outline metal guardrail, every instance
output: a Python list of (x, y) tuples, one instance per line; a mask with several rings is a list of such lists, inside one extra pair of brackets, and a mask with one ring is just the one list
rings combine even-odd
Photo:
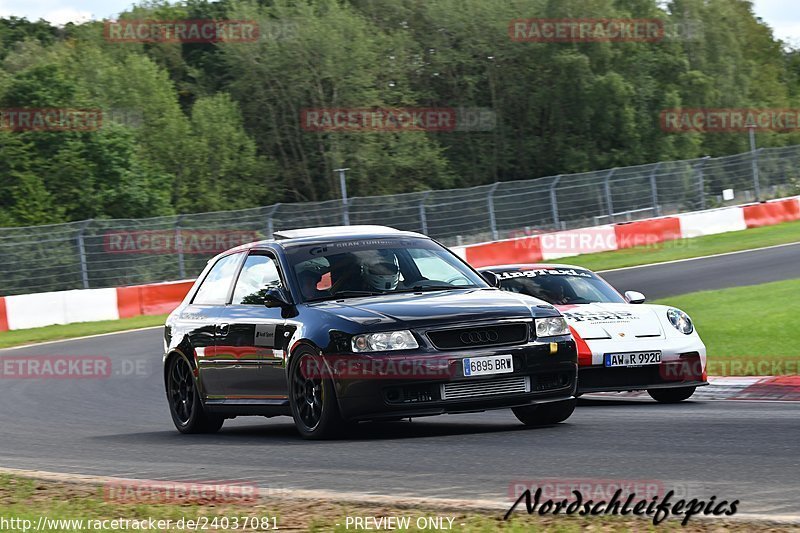
[(209, 257), (240, 242), (270, 237), (274, 230), (345, 224), (380, 224), (424, 233), (451, 246), (545, 231), (589, 226), (720, 206), (723, 189), (735, 189), (737, 198), (726, 205), (798, 193), (800, 170), (800, 146), (763, 149), (725, 157), (671, 161), (574, 174), (498, 183), (463, 189), (428, 191), (386, 196), (348, 198), (312, 203), (279, 204), (243, 210), (137, 219), (93, 220), (37, 227), (0, 228), (0, 296), (57, 290), (109, 287), (189, 278), (198, 274)]

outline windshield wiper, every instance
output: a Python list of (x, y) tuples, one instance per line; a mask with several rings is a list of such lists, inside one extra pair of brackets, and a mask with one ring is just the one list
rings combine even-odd
[(347, 298), (364, 297), (388, 294), (387, 292), (373, 291), (349, 290), (343, 290), (330, 295), (305, 300), (307, 302), (311, 302), (341, 299)]
[(450, 290), (465, 289), (476, 288), (476, 285), (463, 285), (459, 286), (449, 285), (416, 285), (409, 289), (405, 289), (400, 291), (394, 291), (397, 292), (420, 292), (429, 291)]

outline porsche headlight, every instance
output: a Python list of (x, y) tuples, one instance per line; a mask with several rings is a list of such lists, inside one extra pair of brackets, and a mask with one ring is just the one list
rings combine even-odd
[(413, 349), (420, 347), (411, 332), (407, 330), (400, 331), (376, 333), (357, 335), (352, 338), (352, 348), (354, 352), (364, 352), (387, 351)]
[(536, 338), (566, 335), (570, 333), (566, 320), (562, 317), (550, 317), (548, 318), (539, 318), (535, 319)]
[(672, 308), (667, 311), (667, 316), (672, 326), (682, 333), (689, 335), (694, 331), (694, 326), (689, 316), (681, 310)]

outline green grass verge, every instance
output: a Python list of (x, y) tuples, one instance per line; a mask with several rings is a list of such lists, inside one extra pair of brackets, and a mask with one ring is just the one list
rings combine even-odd
[[(364, 530), (346, 526), (346, 517), (409, 517), (412, 525), (420, 517), (438, 517), (448, 524), (447, 518), (453, 518), (452, 531), (470, 533), (502, 531), (513, 533), (540, 531), (575, 533), (590, 531), (610, 532), (625, 531), (673, 531), (690, 532), (733, 531), (737, 533), (763, 529), (754, 524), (692, 519), (685, 528), (676, 520), (661, 522), (656, 528), (650, 520), (641, 518), (603, 516), (587, 518), (579, 517), (526, 515), (523, 505), (508, 522), (502, 520), (503, 511), (482, 513), (465, 511), (448, 511), (369, 504), (348, 505), (318, 501), (303, 501), (272, 498), (234, 504), (215, 501), (191, 502), (164, 504), (125, 502), (105, 497), (106, 492), (101, 486), (36, 480), (3, 474), (0, 478), (0, 518), (30, 520), (30, 531), (35, 529), (41, 517), (49, 519), (38, 531), (123, 531), (144, 530), (130, 527), (116, 527), (110, 522), (103, 528), (93, 527), (89, 529), (86, 521), (123, 519), (132, 520), (172, 520), (172, 528), (154, 529), (158, 531), (193, 531), (186, 521), (190, 520), (206, 524), (196, 529), (204, 531), (254, 531), (253, 527), (243, 528), (242, 517), (275, 518), (278, 530), (323, 532)], [(83, 520), (83, 528), (70, 527), (65, 524), (53, 524), (52, 520)], [(223, 525), (222, 519), (227, 518), (229, 527), (211, 527), (216, 516), (218, 526)], [(774, 532), (791, 531), (788, 527), (775, 526), (769, 529)], [(239, 528), (231, 526), (235, 517), (240, 519)], [(395, 531), (426, 531), (413, 527)], [(180, 529), (174, 527), (182, 518), (184, 527)]]
[(800, 314), (800, 280), (788, 280), (759, 285), (693, 293), (664, 299), (654, 302), (677, 307), (687, 312), (692, 318), (700, 335), (707, 347), (709, 362), (709, 375), (797, 375), (800, 370), (800, 329), (797, 325), (797, 318)]
[(20, 345), (99, 334), (154, 326), (163, 325), (167, 315), (156, 315), (152, 316), (140, 316), (116, 320), (57, 325), (21, 330), (8, 331), (0, 333), (0, 348), (5, 348)]
[(642, 246), (615, 251), (580, 255), (573, 257), (564, 258), (562, 262), (581, 266), (593, 270), (604, 270), (634, 266), (750, 249), (795, 242), (800, 242), (800, 220), (777, 225), (707, 236), (669, 241), (646, 246)]

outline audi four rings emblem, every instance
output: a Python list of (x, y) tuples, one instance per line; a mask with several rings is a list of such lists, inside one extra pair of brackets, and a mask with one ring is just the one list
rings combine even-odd
[(498, 333), (494, 330), (483, 330), (479, 331), (470, 331), (461, 333), (460, 338), (461, 342), (465, 344), (476, 344), (481, 343), (494, 342), (499, 339)]

